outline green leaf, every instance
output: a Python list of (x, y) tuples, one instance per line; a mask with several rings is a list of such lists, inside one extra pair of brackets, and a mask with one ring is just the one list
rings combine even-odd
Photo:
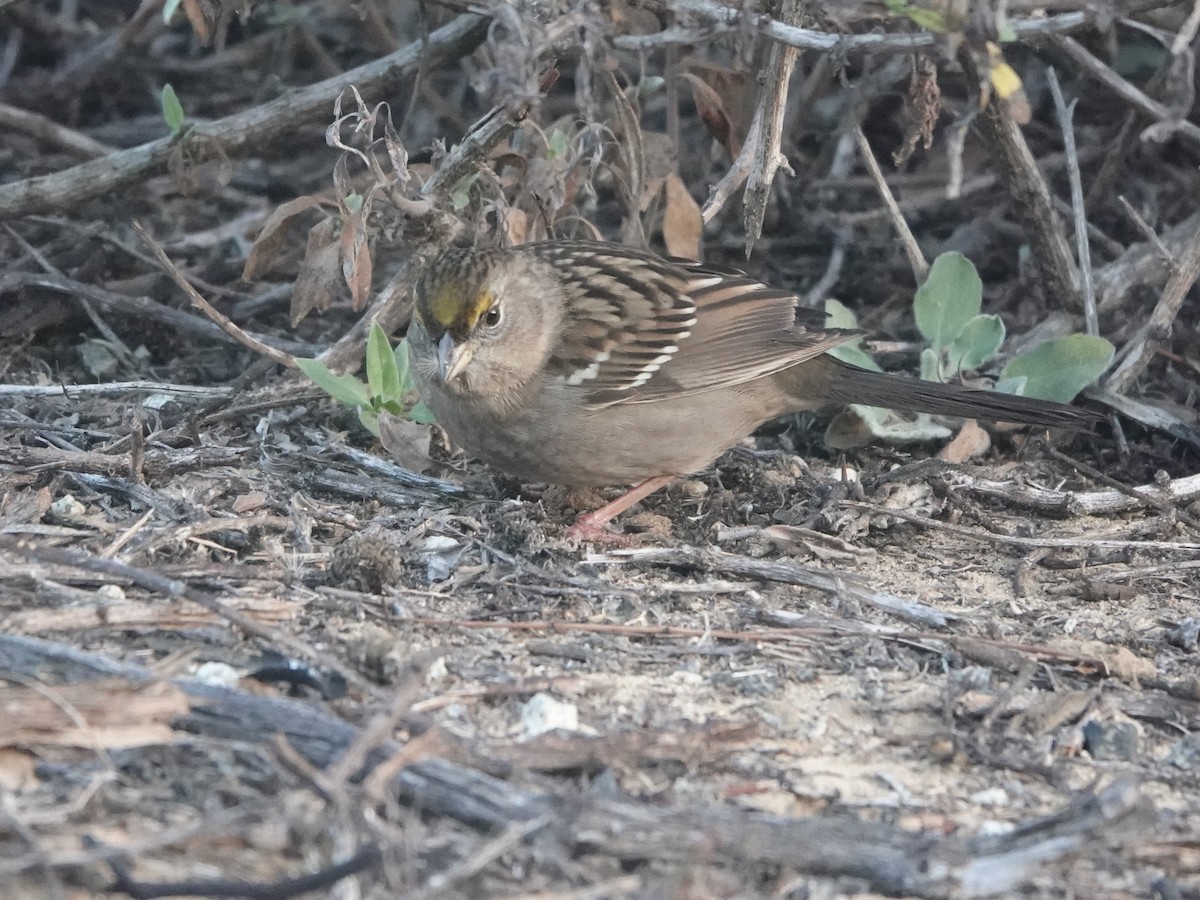
[(931, 348), (924, 348), (920, 355), (920, 365), (919, 376), (922, 380), (938, 382), (942, 381), (942, 375), (940, 359), (940, 355)]
[(1068, 403), (1085, 387), (1095, 381), (1108, 367), (1114, 357), (1114, 347), (1110, 342), (1102, 338), (1078, 334), (1046, 341), (1012, 359), (1003, 369), (1000, 377), (1005, 380), (1026, 378), (1024, 396)]
[(982, 283), (973, 264), (962, 254), (952, 252), (940, 255), (933, 263), (928, 276), (915, 295), (913, 306), (917, 325), (925, 340), (938, 352), (948, 346), (968, 322), (980, 312), (982, 300)]
[(296, 358), (295, 361), (299, 370), (334, 399), (349, 406), (361, 408), (370, 406), (370, 397), (367, 386), (351, 375), (337, 375), (332, 372), (322, 363), (315, 359), (305, 358)]
[(177, 134), (181, 129), (185, 119), (185, 115), (182, 105), (171, 84), (167, 83), (163, 88), (161, 94), (161, 106), (166, 123), (173, 134)]
[(356, 192), (352, 192), (343, 198), (343, 203), (348, 213), (352, 214), (359, 211), (363, 204), (363, 196)]
[(547, 154), (550, 159), (559, 159), (566, 156), (569, 148), (568, 138), (565, 132), (560, 129), (555, 129), (551, 134), (547, 142)]
[[(872, 371), (882, 371), (871, 356), (861, 349), (861, 337), (828, 350), (829, 355), (849, 364)], [(842, 329), (854, 329), (858, 327), (856, 316), (851, 310), (837, 300), (831, 298), (825, 300), (826, 323), (827, 327)]]
[(423, 400), (418, 400), (416, 404), (407, 412), (407, 417), (416, 423), (426, 425), (435, 423), (436, 419)]
[(824, 441), (829, 448), (844, 450), (876, 443), (886, 443), (895, 445), (924, 442), (934, 440), (943, 440), (952, 434), (951, 430), (934, 422), (927, 414), (920, 414), (916, 420), (906, 420), (889, 410), (878, 407), (852, 404), (836, 416), (830, 423), (824, 435)]
[(451, 195), (452, 207), (455, 212), (460, 212), (468, 206), (471, 200), (471, 189), (479, 176), (473, 173), (462, 178), (454, 187)]
[(949, 32), (949, 25), (945, 17), (937, 11), (924, 9), (917, 7), (909, 7), (903, 11), (908, 18), (919, 26), (929, 31), (943, 34)]
[(1024, 391), (1028, 380), (1024, 375), (1016, 378), (1001, 378), (997, 380), (994, 389), (999, 392), (1019, 396), (1024, 396)]
[(366, 372), (372, 398), (384, 402), (391, 400), (399, 400), (401, 396), (401, 383), (393, 350), (385, 332), (377, 322), (372, 324), (367, 343), (366, 358)]
[(379, 422), (378, 413), (373, 409), (366, 407), (360, 407), (358, 411), (358, 415), (360, 422), (375, 438), (379, 439)]
[(977, 315), (966, 323), (950, 345), (948, 355), (952, 376), (959, 372), (977, 369), (997, 353), (1005, 338), (1005, 327), (1001, 319), (994, 315)]
[(944, 15), (937, 11), (911, 5), (905, 0), (886, 0), (886, 5), (889, 10), (904, 16), (925, 29), (939, 33), (945, 33), (949, 30), (949, 26)]
[(638, 86), (639, 96), (646, 97), (661, 89), (665, 82), (664, 78), (660, 76), (647, 76), (641, 80)]
[(836, 299), (829, 298), (825, 300), (824, 306), (826, 317), (826, 326), (830, 328), (845, 329), (858, 329), (857, 318), (853, 311)]
[(394, 349), (393, 354), (402, 390), (408, 390), (415, 386), (410, 367), (410, 347), (407, 337), (398, 342)]

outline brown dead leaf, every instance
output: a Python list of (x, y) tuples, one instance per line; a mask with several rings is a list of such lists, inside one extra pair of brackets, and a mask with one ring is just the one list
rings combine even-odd
[(936, 63), (928, 56), (921, 54), (914, 59), (913, 70), (905, 102), (905, 117), (907, 121), (906, 135), (901, 147), (893, 153), (894, 164), (899, 167), (907, 161), (918, 146), (928, 149), (932, 146), (934, 131), (942, 107), (941, 96)]
[(352, 309), (357, 312), (364, 308), (371, 289), (373, 269), (373, 263), (370, 251), (366, 218), (370, 208), (364, 203), (346, 218), (341, 235), (341, 248), (340, 252), (342, 273), (346, 283), (350, 290)]
[(954, 463), (963, 463), (970, 459), (976, 458), (987, 452), (990, 447), (990, 435), (974, 420), (968, 420), (950, 442), (937, 454), (937, 458)]
[[(716, 96), (721, 115), (730, 123), (730, 141), (719, 140), (733, 158), (740, 154), (742, 138), (747, 132), (756, 107), (754, 95), (755, 82), (748, 80), (745, 72), (719, 65), (702, 58), (693, 56), (683, 61), (683, 69), (712, 91), (707, 97)], [(697, 107), (701, 106), (700, 98), (695, 96), (695, 87), (693, 82), (693, 95), (696, 99)]]
[(392, 415), (385, 410), (380, 412), (378, 419), (380, 441), (397, 464), (411, 471), (420, 472), (430, 465), (429, 449), (430, 437), (430, 429), (428, 425), (424, 425)]
[(501, 222), (504, 235), (509, 246), (517, 246), (527, 242), (528, 216), (523, 210), (509, 206), (501, 214)]
[(700, 260), (700, 242), (703, 224), (700, 207), (692, 197), (678, 174), (673, 173), (666, 179), (666, 201), (663, 224), (663, 234), (666, 247), (670, 255), (693, 260)]
[(322, 207), (322, 200), (312, 195), (305, 195), (282, 204), (273, 211), (264, 223), (249, 252), (242, 274), (243, 280), (250, 281), (255, 280), (259, 274), (269, 268), (276, 258), (288, 229), (296, 224), (293, 220), (302, 213), (310, 209)]
[(206, 47), (212, 39), (212, 26), (215, 22), (210, 22), (207, 8), (198, 0), (183, 0), (181, 5), (190, 25), (201, 45)]
[(291, 326), (295, 327), (314, 309), (323, 311), (329, 308), (336, 293), (341, 274), (339, 265), (340, 249), (334, 234), (334, 223), (332, 219), (326, 219), (312, 228), (309, 233), (305, 257), (300, 267), (292, 294), (290, 313)]
[(699, 77), (689, 72), (681, 76), (688, 82), (692, 89), (693, 98), (702, 121), (712, 137), (725, 148), (731, 158), (736, 158), (741, 151), (741, 141), (735, 130), (732, 120), (725, 107), (719, 94)]

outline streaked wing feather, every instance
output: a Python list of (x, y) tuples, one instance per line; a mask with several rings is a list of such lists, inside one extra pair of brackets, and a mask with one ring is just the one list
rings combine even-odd
[(550, 362), (551, 371), (588, 388), (588, 403), (600, 406), (623, 402), (646, 402), (748, 382), (805, 361), (859, 335), (857, 331), (826, 329), (822, 313), (798, 308), (796, 295), (766, 286), (735, 269), (661, 257), (613, 245), (572, 242), (525, 245), (553, 267), (564, 280), (574, 315), (564, 326), (562, 344)]

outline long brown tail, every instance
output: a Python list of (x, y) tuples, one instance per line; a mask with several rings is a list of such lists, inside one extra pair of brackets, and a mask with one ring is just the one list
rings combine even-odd
[(809, 409), (858, 403), (909, 412), (921, 412), (1084, 431), (1092, 429), (1104, 417), (1090, 411), (1054, 402), (1017, 396), (990, 390), (971, 389), (952, 384), (942, 384), (904, 376), (866, 371), (826, 355), (808, 361), (782, 373), (784, 387)]

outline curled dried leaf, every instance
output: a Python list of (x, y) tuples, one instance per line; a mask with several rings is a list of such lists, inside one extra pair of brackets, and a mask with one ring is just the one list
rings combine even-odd
[(691, 87), (694, 101), (701, 120), (712, 137), (725, 148), (731, 158), (736, 158), (741, 150), (741, 141), (735, 131), (734, 125), (719, 94), (703, 80), (696, 75), (689, 72), (682, 76)]
[(246, 260), (242, 275), (243, 280), (250, 281), (254, 280), (263, 272), (269, 269), (278, 256), (278, 252), (289, 229), (297, 224), (296, 219), (299, 215), (311, 209), (323, 207), (323, 201), (314, 195), (305, 195), (281, 204), (267, 218), (254, 241)]
[(351, 294), (352, 309), (359, 311), (364, 308), (371, 289), (373, 265), (369, 244), (366, 217), (369, 211), (369, 204), (364, 203), (350, 214), (343, 225), (340, 250), (342, 273)]

